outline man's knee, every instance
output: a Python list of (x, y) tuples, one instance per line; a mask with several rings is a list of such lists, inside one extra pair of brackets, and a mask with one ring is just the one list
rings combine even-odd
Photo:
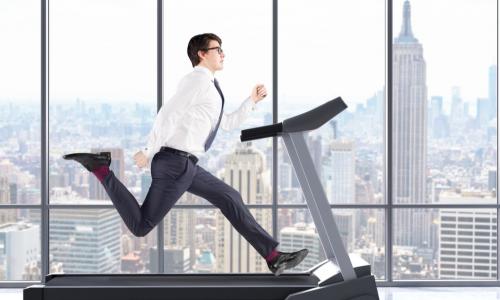
[(137, 237), (143, 237), (147, 235), (154, 227), (151, 223), (147, 221), (142, 221), (144, 222), (139, 223), (139, 225), (134, 227), (135, 228), (131, 229), (132, 234)]
[(228, 202), (229, 202), (236, 205), (241, 205), (243, 204), (243, 200), (241, 194), (236, 190), (232, 188), (230, 189), (228, 189), (224, 194), (227, 198)]

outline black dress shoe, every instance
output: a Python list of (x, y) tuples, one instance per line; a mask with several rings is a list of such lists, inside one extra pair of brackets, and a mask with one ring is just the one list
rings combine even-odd
[(67, 160), (74, 160), (78, 162), (84, 166), (88, 171), (92, 172), (97, 168), (103, 165), (109, 166), (111, 162), (111, 152), (101, 152), (96, 154), (94, 153), (75, 153), (64, 155), (63, 158)]
[(286, 269), (290, 269), (296, 267), (306, 257), (308, 253), (308, 249), (302, 249), (302, 250), (295, 252), (290, 253), (278, 252), (278, 256), (277, 256), (270, 262), (268, 262), (268, 266), (271, 271), (276, 275), (274, 276), (278, 276)]

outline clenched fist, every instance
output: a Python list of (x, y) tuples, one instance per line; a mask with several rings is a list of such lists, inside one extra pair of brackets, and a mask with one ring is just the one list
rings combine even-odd
[(251, 95), (251, 99), (256, 103), (260, 101), (267, 96), (267, 91), (264, 85), (262, 84), (257, 84), (252, 90)]
[(147, 166), (148, 162), (148, 160), (144, 153), (142, 151), (138, 151), (133, 157), (136, 164), (139, 168), (143, 168)]

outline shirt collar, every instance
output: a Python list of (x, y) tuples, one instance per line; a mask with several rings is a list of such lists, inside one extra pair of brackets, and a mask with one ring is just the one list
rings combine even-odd
[(208, 68), (201, 66), (197, 65), (199, 66), (195, 66), (194, 69), (195, 71), (202, 72), (209, 76), (212, 82), (213, 80), (214, 82), (214, 75)]

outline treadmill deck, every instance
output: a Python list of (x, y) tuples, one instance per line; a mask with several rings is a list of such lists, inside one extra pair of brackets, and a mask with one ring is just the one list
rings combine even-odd
[(239, 286), (243, 287), (260, 286), (258, 287), (271, 286), (296, 286), (311, 287), (316, 286), (318, 282), (317, 278), (308, 274), (282, 274), (281, 276), (253, 274), (243, 275), (237, 275), (211, 274), (209, 275), (195, 274), (170, 275), (166, 274), (148, 274), (135, 275), (130, 274), (102, 275), (90, 275), (66, 274), (61, 276), (52, 274), (50, 280), (48, 277), (44, 287), (62, 287), (81, 286), (104, 287), (114, 286), (127, 287), (151, 286), (164, 287), (224, 287), (229, 285), (233, 287)]

